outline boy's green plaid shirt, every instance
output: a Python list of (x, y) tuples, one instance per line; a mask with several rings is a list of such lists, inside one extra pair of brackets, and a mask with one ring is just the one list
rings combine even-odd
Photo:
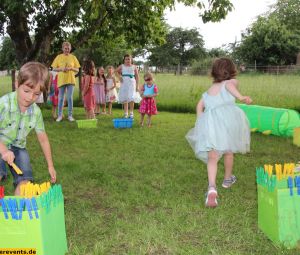
[(17, 92), (12, 92), (0, 98), (0, 141), (9, 147), (12, 145), (16, 147), (22, 148), (26, 148), (26, 137), (33, 128), (37, 132), (45, 132), (45, 130), (41, 111), (39, 107), (35, 103), (30, 106), (24, 113), (21, 113), (17, 101)]

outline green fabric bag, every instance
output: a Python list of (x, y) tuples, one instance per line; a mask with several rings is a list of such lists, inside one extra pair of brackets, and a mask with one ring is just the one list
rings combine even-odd
[(22, 207), (22, 211), (17, 211), (18, 216), (22, 215), (22, 219), (13, 219), (12, 214), (7, 212), (8, 219), (6, 219), (5, 214), (3, 210), (3, 206), (0, 207), (0, 248), (32, 248), (36, 249), (38, 255), (64, 255), (67, 251), (67, 243), (65, 227), (64, 212), (64, 200), (60, 185), (54, 185), (47, 192), (35, 197), (37, 208), (36, 212), (33, 210), (31, 211), (32, 219), (30, 219), (30, 213), (26, 204), (23, 208), (22, 203), (23, 197), (12, 197), (6, 196), (4, 200), (7, 206), (9, 199), (16, 200), (19, 209)]

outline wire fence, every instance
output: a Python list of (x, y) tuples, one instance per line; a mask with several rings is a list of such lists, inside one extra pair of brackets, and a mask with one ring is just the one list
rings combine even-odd
[[(237, 70), (241, 73), (262, 73), (279, 75), (284, 74), (300, 74), (300, 65), (245, 65), (239, 65)], [(211, 67), (211, 65), (200, 65), (193, 67), (189, 66), (183, 67), (181, 70), (181, 74), (204, 75), (210, 73)], [(149, 71), (155, 73), (172, 73), (176, 75), (180, 74), (180, 71), (177, 66), (161, 67), (150, 66), (150, 67), (145, 68), (144, 71)]]

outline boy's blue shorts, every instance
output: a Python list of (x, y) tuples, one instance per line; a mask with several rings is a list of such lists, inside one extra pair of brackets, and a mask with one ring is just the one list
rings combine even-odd
[[(11, 172), (14, 178), (14, 185), (17, 186), (20, 182), (25, 180), (29, 181), (33, 181), (32, 171), (32, 167), (31, 167), (29, 155), (26, 149), (24, 148), (20, 148), (12, 146), (11, 146), (10, 150), (14, 153), (15, 157), (15, 159), (14, 163), (20, 168), (23, 173), (23, 175), (19, 175), (13, 170), (11, 166), (9, 166)], [(7, 172), (6, 163), (1, 156), (0, 161), (0, 178), (1, 176), (3, 181), (7, 176)]]

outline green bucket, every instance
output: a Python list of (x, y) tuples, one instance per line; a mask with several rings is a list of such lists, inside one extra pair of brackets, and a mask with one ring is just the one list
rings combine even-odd
[[(300, 195), (297, 194), (297, 188), (293, 188), (293, 195), (290, 195), (290, 188), (281, 188), (279, 187), (283, 185), (278, 185), (271, 193), (266, 186), (258, 185), (258, 225), (261, 230), (275, 243), (279, 245), (283, 245), (288, 248), (300, 247)], [(285, 180), (281, 181), (282, 182), (288, 182)]]
[(38, 255), (64, 255), (67, 251), (67, 243), (65, 227), (64, 210), (64, 201), (60, 185), (55, 185), (50, 188), (48, 192), (38, 196), (35, 196), (37, 207), (36, 214), (34, 210), (31, 211), (32, 219), (30, 216), (27, 205), (24, 207), (20, 206), (22, 197), (14, 197), (6, 196), (3, 201), (7, 201), (10, 199), (16, 199), (19, 210), (17, 212), (18, 215), (22, 214), (22, 219), (13, 219), (11, 213), (7, 212), (8, 219), (6, 218), (2, 207), (0, 209), (0, 248), (31, 248), (36, 249)]

